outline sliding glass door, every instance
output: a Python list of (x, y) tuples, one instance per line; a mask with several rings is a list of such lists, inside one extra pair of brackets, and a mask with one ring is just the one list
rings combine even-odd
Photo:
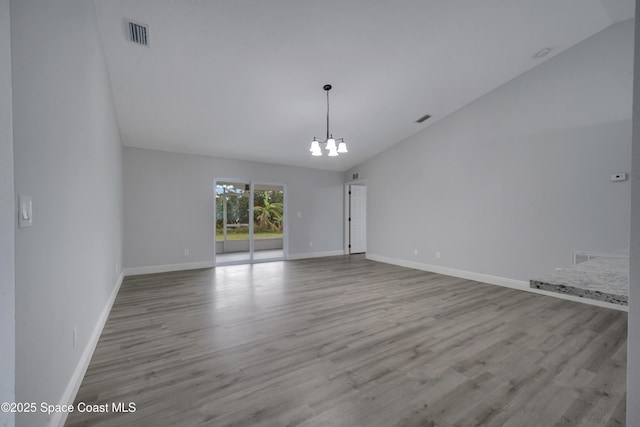
[(253, 202), (254, 210), (253, 258), (257, 260), (280, 259), (284, 259), (284, 185), (255, 183), (254, 186)]
[(250, 183), (220, 181), (216, 183), (216, 263), (242, 263), (251, 261), (250, 250)]
[(215, 241), (216, 249), (216, 265), (222, 265), (269, 261), (282, 260), (286, 258), (286, 184), (270, 183), (254, 183), (249, 181), (215, 180), (216, 229)]

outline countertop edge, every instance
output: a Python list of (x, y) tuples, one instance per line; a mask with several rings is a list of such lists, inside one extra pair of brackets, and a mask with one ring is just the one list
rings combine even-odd
[(554, 292), (569, 295), (597, 300), (614, 304), (628, 306), (628, 296), (609, 293), (600, 291), (581, 288), (565, 285), (554, 284), (536, 280), (530, 280), (530, 287), (532, 288)]

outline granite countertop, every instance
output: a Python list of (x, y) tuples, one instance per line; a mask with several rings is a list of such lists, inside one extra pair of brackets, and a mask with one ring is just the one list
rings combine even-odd
[(599, 257), (580, 263), (568, 268), (564, 268), (540, 278), (530, 280), (530, 287), (554, 292), (597, 300), (622, 305), (628, 305), (629, 283), (629, 257)]

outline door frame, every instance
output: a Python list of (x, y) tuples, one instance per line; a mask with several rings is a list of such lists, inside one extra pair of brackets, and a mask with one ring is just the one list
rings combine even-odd
[[(350, 226), (349, 222), (350, 206), (350, 197), (349, 193), (351, 185), (360, 185), (368, 187), (368, 179), (359, 179), (345, 182), (344, 189), (344, 213), (343, 234), (344, 238), (343, 247), (343, 251), (345, 255), (350, 255), (349, 240), (350, 242)], [(365, 207), (365, 211), (368, 211), (368, 203), (369, 197), (367, 197), (367, 201)], [(366, 228), (365, 229), (365, 233), (368, 235)], [(367, 222), (367, 229), (368, 227), (368, 220)]]
[[(288, 216), (288, 183), (284, 182), (261, 181), (248, 179), (230, 178), (214, 178), (213, 187), (213, 223), (214, 227), (213, 256), (213, 264), (215, 267), (219, 266), (249, 264), (277, 261), (286, 261), (288, 258), (288, 235), (289, 231)], [(237, 184), (249, 184), (249, 259), (245, 260), (223, 262), (219, 264), (216, 259), (216, 217), (217, 213), (216, 198), (217, 184), (220, 182), (225, 182)], [(283, 234), (283, 256), (274, 258), (254, 259), (254, 220), (252, 215), (254, 208), (254, 184), (263, 185), (283, 186), (283, 212), (284, 218), (283, 225), (284, 229)]]

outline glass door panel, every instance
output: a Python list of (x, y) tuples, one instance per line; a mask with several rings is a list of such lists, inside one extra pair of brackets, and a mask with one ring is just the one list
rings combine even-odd
[(253, 260), (267, 260), (284, 259), (285, 195), (285, 187), (281, 184), (276, 184), (254, 183), (253, 188), (253, 207), (254, 211), (253, 220), (254, 239), (253, 244)]
[(231, 182), (217, 181), (216, 186), (216, 229), (215, 233), (216, 247), (216, 265), (251, 262), (251, 246), (250, 231), (251, 225), (250, 220), (251, 198), (251, 187), (249, 182)]

